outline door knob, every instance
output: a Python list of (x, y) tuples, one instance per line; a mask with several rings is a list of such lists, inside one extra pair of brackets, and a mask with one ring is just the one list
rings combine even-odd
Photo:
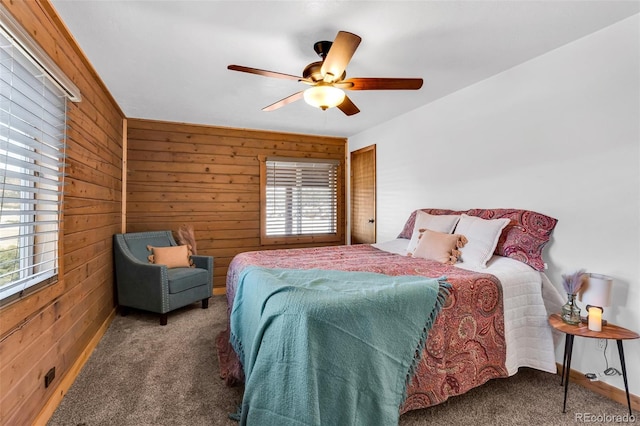
[(369, 219), (368, 222), (370, 223), (374, 223), (374, 219)]

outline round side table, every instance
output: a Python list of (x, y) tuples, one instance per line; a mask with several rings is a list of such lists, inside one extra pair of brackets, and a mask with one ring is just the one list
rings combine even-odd
[(561, 384), (564, 383), (564, 396), (563, 413), (566, 413), (566, 404), (573, 343), (575, 336), (591, 338), (606, 339), (613, 339), (617, 341), (618, 350), (623, 376), (629, 412), (630, 417), (632, 414), (623, 347), (622, 340), (638, 339), (640, 336), (638, 333), (610, 323), (602, 326), (602, 331), (593, 331), (588, 329), (587, 324), (583, 323), (576, 325), (568, 324), (564, 322), (559, 314), (552, 314), (549, 318), (550, 325), (555, 329), (561, 332), (565, 333), (565, 346), (563, 358), (563, 363)]

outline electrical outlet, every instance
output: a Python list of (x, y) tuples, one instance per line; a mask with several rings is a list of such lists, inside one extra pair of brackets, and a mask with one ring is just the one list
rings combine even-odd
[(600, 350), (604, 350), (606, 346), (606, 339), (597, 339), (597, 348)]
[(45, 389), (46, 387), (47, 389), (53, 380), (54, 380), (55, 376), (55, 367), (52, 367), (46, 374), (44, 378)]

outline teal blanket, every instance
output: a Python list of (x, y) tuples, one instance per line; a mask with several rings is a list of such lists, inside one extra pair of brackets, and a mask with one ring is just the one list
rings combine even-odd
[(241, 361), (245, 375), (245, 388), (241, 411), (241, 424), (258, 425), (392, 425), (398, 423), (400, 406), (404, 398), (406, 388), (425, 343), (426, 336), (450, 289), (445, 277), (433, 279), (416, 276), (389, 276), (375, 273), (316, 270), (294, 270), (248, 267), (240, 275), (231, 315), (231, 342)]

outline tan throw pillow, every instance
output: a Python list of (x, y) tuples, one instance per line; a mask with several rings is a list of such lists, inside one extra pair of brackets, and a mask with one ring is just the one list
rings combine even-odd
[(147, 248), (152, 254), (148, 256), (149, 263), (165, 265), (169, 268), (190, 267), (194, 267), (191, 257), (191, 249), (189, 245), (185, 245), (165, 247), (154, 247), (149, 245)]
[(452, 265), (456, 263), (460, 254), (459, 248), (463, 247), (467, 242), (465, 235), (455, 234), (450, 234), (432, 231), (428, 229), (420, 229), (418, 244), (413, 254), (413, 257), (435, 260), (439, 262)]

